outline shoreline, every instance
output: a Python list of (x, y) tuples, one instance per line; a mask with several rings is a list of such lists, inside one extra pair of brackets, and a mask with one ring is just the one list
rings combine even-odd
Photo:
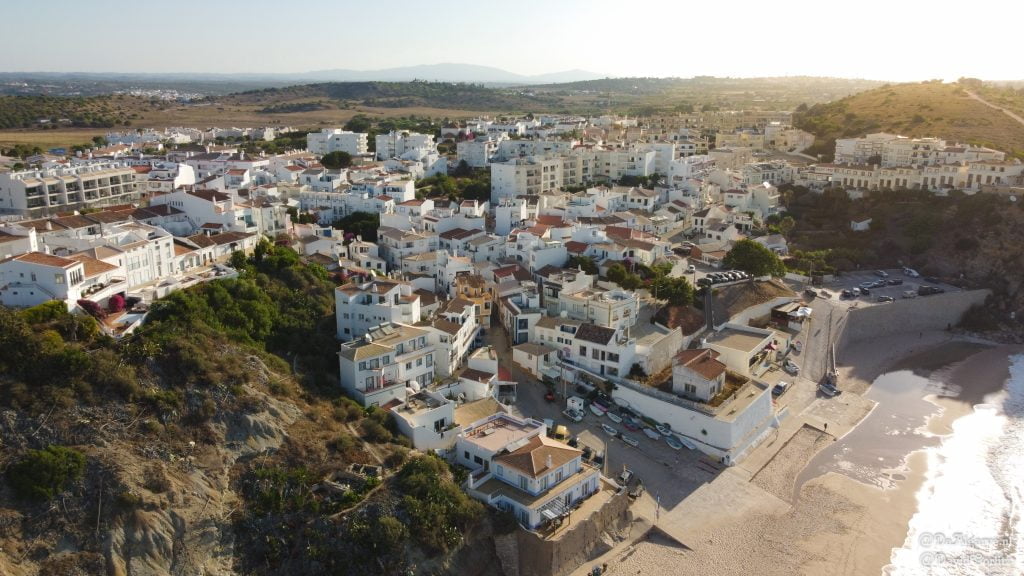
[[(901, 457), (901, 465), (876, 471), (892, 480), (886, 488), (866, 483), (834, 469), (811, 477), (796, 491), (793, 503), (777, 500), (778, 489), (765, 491), (742, 465), (728, 469), (712, 486), (726, 492), (734, 482), (749, 482), (753, 491), (734, 495), (738, 500), (765, 499), (763, 505), (753, 505), (739, 515), (705, 512), (694, 517), (683, 547), (642, 540), (622, 542), (599, 560), (608, 563), (610, 574), (658, 573), (670, 570), (678, 575), (716, 573), (738, 573), (879, 576), (890, 563), (893, 551), (905, 545), (911, 521), (919, 508), (918, 496), (928, 473), (928, 450), (952, 430), (952, 422), (972, 412), (973, 406), (1003, 386), (1009, 375), (1009, 357), (1024, 352), (1024, 346), (1003, 344), (939, 330), (921, 333), (916, 337), (899, 336), (855, 343), (837, 352), (841, 387), (846, 404), (831, 401), (830, 407), (861, 416), (846, 427), (836, 422), (828, 428), (836, 434), (834, 441), (843, 442), (863, 426), (885, 426), (888, 422), (868, 420), (874, 408), (861, 412), (865, 405), (877, 404), (867, 396), (878, 376), (905, 370), (934, 381), (924, 393), (915, 397), (935, 407), (916, 432), (923, 441)], [(769, 460), (781, 460), (780, 466), (801, 473), (825, 447), (808, 435), (807, 439), (816, 449), (789, 451), (763, 446), (757, 450), (778, 450)], [(685, 515), (700, 509), (684, 501), (679, 505)], [(793, 417), (808, 422), (816, 417), (802, 413)]]

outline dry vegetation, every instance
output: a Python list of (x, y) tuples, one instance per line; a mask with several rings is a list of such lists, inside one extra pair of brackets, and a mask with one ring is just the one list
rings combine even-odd
[(970, 98), (960, 84), (944, 84), (940, 82), (889, 85), (853, 95), (831, 103), (815, 105), (795, 116), (795, 125), (815, 134), (819, 142), (808, 154), (820, 153), (829, 157), (834, 153), (835, 138), (856, 137), (875, 132), (890, 132), (912, 137), (934, 136), (950, 141), (989, 146), (1017, 156), (1024, 156), (1024, 127), (1010, 119), (1000, 112)]

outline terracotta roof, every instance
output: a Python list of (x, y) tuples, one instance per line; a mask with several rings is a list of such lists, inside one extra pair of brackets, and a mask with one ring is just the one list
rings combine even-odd
[(462, 240), (471, 236), (481, 234), (484, 232), (479, 229), (466, 230), (461, 228), (456, 228), (440, 234), (439, 237), (446, 240)]
[(713, 350), (709, 349), (687, 349), (679, 352), (676, 356), (676, 363), (677, 363), (699, 374), (707, 380), (712, 380), (716, 379), (726, 371), (726, 365), (717, 359), (719, 354)]
[(77, 261), (82, 263), (84, 268), (84, 277), (90, 278), (119, 268), (113, 265), (91, 257), (85, 254), (77, 253), (69, 256), (69, 259)]
[(580, 254), (584, 253), (587, 249), (589, 245), (585, 243), (576, 241), (569, 241), (564, 244), (568, 252), (576, 254)]
[(204, 199), (211, 202), (219, 202), (228, 200), (230, 197), (229, 195), (215, 190), (202, 189), (186, 192), (190, 195)]
[(192, 236), (187, 237), (187, 239), (201, 248), (210, 247), (216, 244), (212, 239), (212, 238), (204, 234), (200, 233)]
[(68, 268), (77, 264), (77, 261), (61, 257), (40, 252), (30, 252), (24, 254), (13, 256), (3, 261), (6, 262), (14, 260), (22, 262), (55, 267)]
[(603, 345), (607, 345), (613, 341), (616, 331), (613, 329), (587, 323), (589, 324), (582, 324), (577, 331), (575, 336), (577, 340), (582, 340)]
[(542, 474), (558, 468), (581, 456), (582, 452), (567, 445), (541, 435), (537, 435), (531, 438), (525, 445), (514, 451), (494, 458), (495, 463), (521, 471), (534, 478)]
[(496, 377), (495, 374), (477, 369), (468, 368), (459, 375), (458, 377), (479, 382), (487, 382)]
[(421, 306), (429, 306), (435, 304), (437, 301), (437, 296), (435, 293), (425, 289), (418, 289), (413, 293), (420, 296)]
[(440, 319), (435, 319), (431, 324), (432, 327), (452, 335), (458, 334), (459, 331), (463, 325), (442, 318)]
[(554, 226), (559, 225), (563, 223), (561, 216), (555, 215), (541, 215), (536, 218), (536, 220), (539, 225)]
[(554, 348), (543, 344), (527, 342), (512, 347), (516, 350), (520, 350), (528, 354), (535, 356), (541, 356), (558, 351)]

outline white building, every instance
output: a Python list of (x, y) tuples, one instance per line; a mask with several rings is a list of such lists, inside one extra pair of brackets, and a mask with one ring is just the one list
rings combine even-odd
[(429, 340), (429, 331), (411, 326), (388, 323), (372, 328), (362, 338), (341, 344), (339, 355), (341, 385), (349, 395), (364, 406), (382, 406), (394, 400), (405, 402), (407, 387), (417, 391), (430, 384), (434, 376), (435, 347)]
[(324, 128), (318, 133), (311, 133), (307, 135), (307, 147), (310, 152), (321, 156), (336, 151), (345, 152), (353, 156), (368, 154), (368, 135), (364, 133), (356, 133), (340, 129)]
[(133, 169), (119, 162), (91, 161), (70, 166), (0, 173), (0, 213), (20, 215), (34, 217), (47, 214), (138, 202), (140, 192), (136, 183), (136, 174)]
[(70, 311), (78, 308), (77, 302), (81, 297), (82, 286), (86, 278), (84, 263), (79, 261), (39, 252), (30, 252), (8, 258), (0, 262), (0, 303), (9, 307), (29, 307), (53, 300), (64, 302)]
[[(375, 140), (376, 157), (380, 162), (394, 158), (411, 159), (417, 160), (430, 153), (436, 154), (437, 150), (433, 135), (428, 135), (406, 132), (391, 131), (390, 133), (376, 135)], [(409, 151), (413, 153), (411, 158), (405, 158)]]
[(457, 462), (471, 470), (466, 486), (468, 494), (490, 506), (513, 513), (522, 526), (530, 530), (536, 529), (553, 520), (565, 517), (578, 502), (600, 490), (600, 471), (582, 462), (582, 452), (563, 443), (547, 438), (544, 424), (531, 420), (523, 420), (507, 414), (499, 413), (473, 423), (458, 436), (455, 449)]
[(373, 327), (386, 323), (412, 324), (420, 321), (421, 317), (419, 297), (409, 283), (377, 278), (368, 282), (360, 283), (351, 282), (335, 288), (335, 298), (337, 337), (342, 340), (350, 340), (361, 337)]

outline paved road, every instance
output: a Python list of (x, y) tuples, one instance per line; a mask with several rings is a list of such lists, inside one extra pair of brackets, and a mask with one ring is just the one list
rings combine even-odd
[(976, 94), (966, 89), (965, 91), (969, 97), (982, 103), (991, 108), (998, 110), (1013, 119), (1024, 126), (1024, 118), (1007, 109), (991, 103), (985, 100)]

